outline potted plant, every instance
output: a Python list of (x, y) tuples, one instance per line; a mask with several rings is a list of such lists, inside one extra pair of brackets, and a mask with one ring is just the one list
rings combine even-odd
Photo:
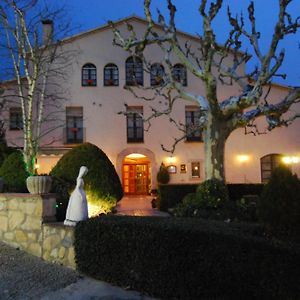
[(50, 192), (52, 182), (52, 178), (48, 174), (44, 174), (38, 175), (37, 173), (38, 165), (36, 161), (35, 166), (35, 174), (31, 176), (27, 177), (26, 181), (26, 185), (28, 190), (30, 194), (46, 194)]

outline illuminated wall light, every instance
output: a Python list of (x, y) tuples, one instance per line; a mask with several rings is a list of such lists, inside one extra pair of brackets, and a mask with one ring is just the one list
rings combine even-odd
[(137, 158), (146, 158), (146, 156), (142, 154), (136, 153), (132, 153), (128, 155), (127, 154), (126, 158), (134, 158), (132, 159)]
[(167, 157), (167, 163), (172, 165), (172, 164), (176, 163), (176, 157), (172, 156), (168, 156), (170, 157)]
[(237, 158), (238, 162), (242, 163), (245, 162), (249, 161), (250, 160), (250, 156), (248, 155), (237, 155)]
[(282, 158), (282, 162), (286, 164), (294, 164), (299, 163), (300, 160), (299, 157), (295, 156), (285, 156)]

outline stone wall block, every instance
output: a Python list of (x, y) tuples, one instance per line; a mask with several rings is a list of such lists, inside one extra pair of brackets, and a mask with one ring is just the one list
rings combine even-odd
[(49, 250), (50, 251), (59, 245), (60, 245), (61, 241), (58, 235), (50, 235), (52, 236), (45, 237), (45, 238), (43, 242), (43, 247), (45, 250)]
[(28, 241), (31, 241), (29, 242), (33, 241), (37, 241), (37, 234), (35, 233), (30, 232), (29, 234), (28, 232)]
[(42, 221), (41, 218), (31, 216), (27, 216), (26, 220), (25, 221), (21, 226), (21, 229), (30, 231), (33, 230), (41, 230), (42, 225)]
[[(23, 210), (27, 215), (34, 216), (38, 216), (35, 213), (35, 212), (38, 208), (41, 205), (37, 202), (39, 201), (33, 201), (35, 202), (30, 201), (30, 203), (28, 200), (28, 204), (27, 202), (25, 206), (24, 204), (24, 210)], [(38, 215), (41, 216), (41, 214)], [(40, 210), (41, 212), (41, 209)]]
[(4, 235), (4, 239), (7, 241), (14, 241), (15, 239), (15, 233), (13, 232), (5, 232)]
[(19, 211), (9, 211), (8, 214), (9, 222), (8, 220), (9, 227), (8, 225), (9, 230), (15, 230), (16, 228), (20, 228), (22, 223), (24, 222), (25, 218), (25, 214), (23, 212)]
[(28, 246), (27, 250), (30, 254), (40, 257), (42, 257), (42, 248), (40, 244), (38, 243), (30, 243)]
[(50, 252), (50, 256), (53, 260), (53, 258), (56, 259), (58, 258), (58, 250), (59, 249), (55, 248), (51, 250), (53, 251)]
[(18, 243), (26, 242), (28, 241), (28, 237), (26, 233), (25, 232), (20, 230), (16, 230), (15, 233), (15, 238)]
[(68, 248), (72, 246), (73, 244), (73, 238), (67, 237), (66, 237), (62, 240), (61, 244), (65, 247)]
[(0, 198), (0, 211), (6, 211), (7, 209), (7, 200), (1, 197)]
[(63, 259), (65, 256), (66, 252), (66, 248), (64, 247), (60, 247), (58, 253), (58, 255), (59, 259)]
[(19, 209), (20, 203), (22, 200), (23, 199), (14, 198), (12, 200), (11, 198), (8, 202), (8, 208), (11, 212), (11, 210), (22, 210), (20, 209)]
[(8, 228), (8, 217), (6, 216), (2, 216), (1, 214), (0, 219), (0, 230), (6, 232), (7, 232)]
[(68, 249), (68, 265), (75, 269), (76, 268), (75, 257), (75, 252), (74, 247), (72, 247)]

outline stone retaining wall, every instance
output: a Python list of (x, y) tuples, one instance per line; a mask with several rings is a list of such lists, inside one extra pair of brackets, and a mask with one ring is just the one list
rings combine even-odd
[(73, 240), (74, 240), (74, 228), (65, 226), (61, 223), (55, 223), (56, 202), (55, 195), (51, 194), (43, 195), (19, 194), (0, 194), (0, 239), (11, 246), (19, 248), (29, 253), (49, 261), (62, 264), (69, 267), (75, 268)]

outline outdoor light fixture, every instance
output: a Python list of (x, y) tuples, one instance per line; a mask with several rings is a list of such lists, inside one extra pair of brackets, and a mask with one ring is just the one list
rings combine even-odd
[(237, 160), (241, 163), (249, 161), (250, 158), (249, 155), (237, 155)]
[(141, 158), (145, 158), (146, 156), (142, 154), (136, 153), (132, 153), (128, 155), (127, 154), (126, 158), (130, 158), (134, 159)]
[(172, 156), (168, 156), (170, 157), (167, 157), (167, 163), (171, 165), (176, 163), (176, 157)]
[(282, 158), (282, 162), (286, 164), (295, 164), (300, 162), (300, 161), (299, 157), (295, 156), (285, 156), (283, 157)]

